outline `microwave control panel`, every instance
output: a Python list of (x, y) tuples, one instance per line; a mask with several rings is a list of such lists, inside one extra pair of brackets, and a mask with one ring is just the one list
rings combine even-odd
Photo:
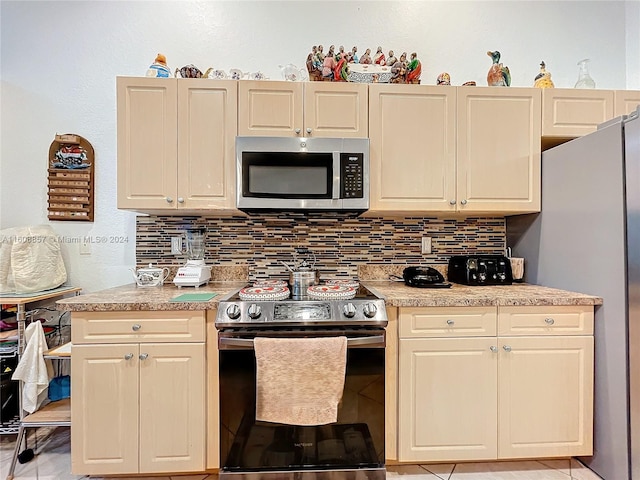
[(363, 153), (340, 153), (340, 176), (341, 182), (340, 193), (340, 197), (345, 199), (356, 198), (363, 198), (364, 194), (363, 165)]

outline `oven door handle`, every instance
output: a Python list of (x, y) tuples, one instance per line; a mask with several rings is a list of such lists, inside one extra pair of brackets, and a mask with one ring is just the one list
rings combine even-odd
[[(370, 346), (381, 347), (385, 346), (385, 335), (375, 335), (373, 336), (358, 337), (352, 338), (348, 338), (347, 343), (348, 347)], [(235, 348), (254, 349), (254, 338), (247, 339), (245, 338), (221, 337), (219, 339), (219, 347), (224, 348)]]

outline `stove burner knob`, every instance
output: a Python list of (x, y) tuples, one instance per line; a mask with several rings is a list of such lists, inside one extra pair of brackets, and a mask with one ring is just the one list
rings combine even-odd
[(371, 318), (375, 316), (377, 312), (377, 307), (372, 303), (367, 303), (369, 304), (365, 304), (363, 308), (363, 312), (366, 317)]
[(356, 313), (356, 309), (354, 305), (351, 303), (349, 303), (343, 306), (343, 314), (348, 318), (352, 318), (354, 317)]
[(255, 304), (251, 304), (248, 309), (247, 313), (250, 318), (255, 320), (261, 316), (261, 308), (259, 305)]
[(226, 312), (227, 316), (231, 319), (236, 319), (240, 317), (241, 313), (241, 311), (238, 305), (234, 304), (229, 306), (226, 310)]

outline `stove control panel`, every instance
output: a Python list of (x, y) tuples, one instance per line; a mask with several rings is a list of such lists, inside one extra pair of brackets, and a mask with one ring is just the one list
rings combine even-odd
[(229, 300), (223, 298), (220, 302), (215, 323), (217, 327), (275, 326), (310, 325), (365, 325), (386, 326), (388, 320), (383, 299), (318, 300), (247, 301), (239, 300)]

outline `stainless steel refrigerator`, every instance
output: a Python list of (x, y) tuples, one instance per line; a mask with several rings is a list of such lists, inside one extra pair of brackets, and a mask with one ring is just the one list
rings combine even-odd
[(525, 257), (525, 282), (596, 295), (603, 298), (603, 305), (595, 308), (595, 354), (594, 455), (580, 459), (605, 480), (640, 480), (640, 121), (638, 108), (634, 114), (617, 118), (600, 126), (597, 131), (542, 152), (542, 213), (507, 219), (507, 241), (512, 244), (514, 256)]

